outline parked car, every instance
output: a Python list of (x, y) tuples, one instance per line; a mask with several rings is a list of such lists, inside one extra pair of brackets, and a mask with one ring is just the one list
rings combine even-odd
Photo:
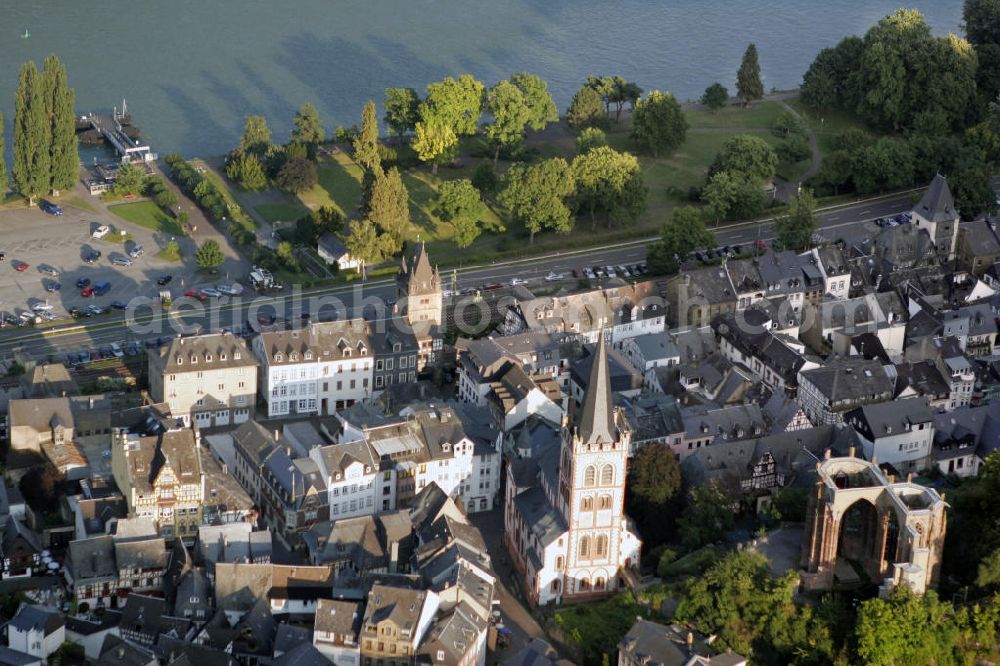
[(131, 356), (135, 356), (140, 353), (140, 349), (137, 343), (128, 343), (124, 349), (126, 355)]
[(510, 285), (512, 286), (525, 285), (529, 282), (525, 279), (521, 278), (511, 278)]
[(553, 282), (563, 279), (563, 274), (559, 274), (554, 272), (550, 272), (544, 277), (545, 281)]
[(111, 303), (111, 307), (118, 310), (127, 310), (128, 306), (127, 304), (119, 300), (116, 300)]
[(113, 355), (117, 358), (121, 358), (125, 356), (125, 353), (117, 342), (111, 343), (111, 350)]
[(41, 209), (45, 212), (52, 215), (62, 215), (63, 213), (62, 209), (57, 205), (53, 203), (48, 201), (42, 200), (40, 204)]
[(132, 261), (129, 257), (121, 256), (117, 256), (112, 259), (112, 263), (117, 266), (128, 267), (132, 266)]
[(613, 266), (608, 265), (604, 268), (606, 276), (609, 278), (613, 278), (618, 277)]
[(51, 311), (54, 307), (46, 302), (37, 302), (31, 305), (31, 309), (35, 312), (42, 312)]
[(627, 267), (623, 265), (616, 266), (616, 272), (622, 276), (622, 277), (627, 278), (632, 277), (631, 271)]
[(85, 364), (90, 363), (92, 359), (89, 351), (85, 350), (78, 354), (79, 362)]
[(109, 281), (105, 280), (99, 280), (93, 284), (94, 294), (97, 296), (103, 296), (110, 291), (111, 285)]
[(103, 254), (99, 251), (94, 250), (84, 257), (84, 261), (89, 264), (93, 264), (97, 262)]
[(87, 286), (81, 290), (81, 296), (85, 298), (91, 298), (94, 294), (94, 286)]
[(194, 298), (200, 300), (205, 300), (205, 296), (201, 294), (198, 290), (190, 289), (184, 292), (184, 297)]
[(77, 280), (76, 284), (77, 288), (83, 288), (88, 286), (91, 284), (91, 280), (86, 277), (82, 277)]
[(19, 261), (14, 263), (14, 267), (17, 272), (24, 272), (30, 267), (28, 263)]
[(503, 288), (503, 285), (500, 283), (493, 282), (484, 284), (483, 289), (485, 291), (493, 291), (498, 290)]
[(595, 266), (593, 269), (594, 275), (595, 273), (596, 278), (602, 279), (607, 276), (607, 275), (603, 267)]
[(92, 238), (97, 239), (102, 239), (111, 231), (109, 226), (105, 225), (99, 225), (92, 233)]
[(88, 305), (86, 309), (88, 316), (94, 316), (99, 315), (104, 313), (104, 310), (100, 306), (94, 305)]
[(111, 347), (106, 345), (99, 349), (99, 353), (102, 359), (110, 358), (115, 355)]
[(208, 287), (210, 288), (205, 288), (201, 289), (201, 293), (203, 296), (210, 297), (214, 298), (219, 297), (223, 294), (216, 289), (212, 288)]
[(157, 279), (157, 285), (162, 286), (169, 284), (173, 280), (172, 275), (163, 275)]
[(596, 274), (592, 269), (588, 267), (583, 269), (583, 273), (586, 278), (591, 280), (596, 279)]
[(129, 256), (134, 259), (144, 254), (144, 249), (142, 245), (135, 245), (129, 252)]
[(53, 293), (58, 292), (61, 288), (61, 283), (54, 281), (49, 281), (45, 286), (46, 292)]
[(39, 265), (38, 270), (42, 273), (53, 277), (57, 277), (60, 273), (57, 269), (47, 264)]

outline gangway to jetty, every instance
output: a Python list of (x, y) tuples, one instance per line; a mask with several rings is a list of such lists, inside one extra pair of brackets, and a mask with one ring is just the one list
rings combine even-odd
[(81, 121), (88, 122), (92, 128), (98, 132), (113, 146), (120, 157), (122, 163), (147, 162), (155, 161), (158, 156), (152, 150), (150, 146), (129, 136), (123, 128), (122, 120), (127, 118), (127, 109), (124, 99), (121, 112), (115, 106), (110, 114), (96, 114), (92, 113), (81, 117)]

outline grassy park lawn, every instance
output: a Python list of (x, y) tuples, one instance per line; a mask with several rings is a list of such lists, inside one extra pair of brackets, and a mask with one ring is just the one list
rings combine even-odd
[(799, 112), (816, 135), (821, 155), (826, 155), (836, 149), (835, 141), (838, 135), (847, 129), (859, 129), (876, 134), (852, 113), (838, 110), (827, 110), (819, 113), (803, 104), (796, 98), (788, 101), (789, 105)]
[(270, 223), (281, 222), (291, 222), (297, 220), (310, 211), (299, 203), (295, 202), (288, 203), (263, 203), (254, 207), (254, 210), (262, 217)]
[(161, 208), (151, 201), (115, 205), (108, 207), (110, 211), (117, 216), (126, 221), (148, 229), (172, 236), (181, 236), (185, 235), (178, 223), (164, 212)]
[(319, 163), (318, 174), (318, 185), (311, 190), (299, 195), (301, 202), (310, 209), (315, 210), (324, 206), (332, 206), (348, 217), (354, 212), (361, 196), (362, 169), (341, 149), (331, 155), (322, 157)]
[(769, 101), (755, 103), (749, 107), (733, 105), (728, 106), (716, 111), (704, 109), (689, 110), (685, 113), (691, 129), (743, 128), (770, 129), (783, 110), (779, 102)]

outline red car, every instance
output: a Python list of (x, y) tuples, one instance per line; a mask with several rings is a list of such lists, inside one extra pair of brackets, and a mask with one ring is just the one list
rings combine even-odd
[(94, 293), (94, 289), (92, 286), (88, 286), (81, 291), (81, 296), (87, 298), (91, 297)]
[(191, 289), (193, 290), (188, 290), (184, 292), (184, 296), (201, 300), (205, 300), (206, 297), (198, 291)]
[(15, 270), (18, 272), (24, 272), (29, 268), (29, 264), (24, 262), (16, 262), (14, 265)]

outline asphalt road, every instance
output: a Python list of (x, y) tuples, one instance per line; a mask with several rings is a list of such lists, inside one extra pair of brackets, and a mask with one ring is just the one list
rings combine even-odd
[[(249, 292), (241, 298), (222, 297), (202, 304), (190, 302), (180, 307), (182, 314), (164, 315), (157, 306), (140, 306), (135, 311), (140, 325), (126, 325), (119, 313), (65, 326), (71, 330), (58, 335), (27, 328), (10, 328), (0, 331), (0, 358), (7, 358), (20, 347), (40, 358), (96, 348), (114, 342), (128, 343), (186, 332), (209, 331), (227, 328), (238, 330), (247, 322), (256, 322), (259, 314), (270, 314), (299, 323), (301, 312), (309, 312), (314, 319), (329, 319), (334, 309), (338, 318), (367, 314), (368, 318), (378, 320), (388, 316), (383, 304), (395, 295), (392, 281), (383, 279), (348, 287), (341, 286), (305, 292), (283, 293), (252, 299)], [(567, 252), (535, 258), (527, 262), (503, 263), (458, 270), (454, 275), (457, 289), (480, 288), (491, 283), (509, 284), (513, 278), (526, 279), (531, 287), (540, 284), (549, 272), (561, 273), (567, 282), (573, 282), (572, 271), (582, 267), (632, 265), (646, 261), (646, 242), (639, 241), (608, 248)], [(872, 220), (912, 209), (911, 198), (908, 194), (876, 202), (867, 202), (825, 213), (821, 218), (818, 232), (830, 240), (861, 237), (875, 232)], [(714, 230), (718, 246), (749, 243), (759, 239), (767, 241), (774, 237), (772, 223), (746, 223)], [(442, 276), (446, 288), (452, 288), (453, 272), (445, 270)], [(151, 313), (157, 317), (151, 324), (142, 323)], [(194, 327), (182, 327), (183, 322)]]

